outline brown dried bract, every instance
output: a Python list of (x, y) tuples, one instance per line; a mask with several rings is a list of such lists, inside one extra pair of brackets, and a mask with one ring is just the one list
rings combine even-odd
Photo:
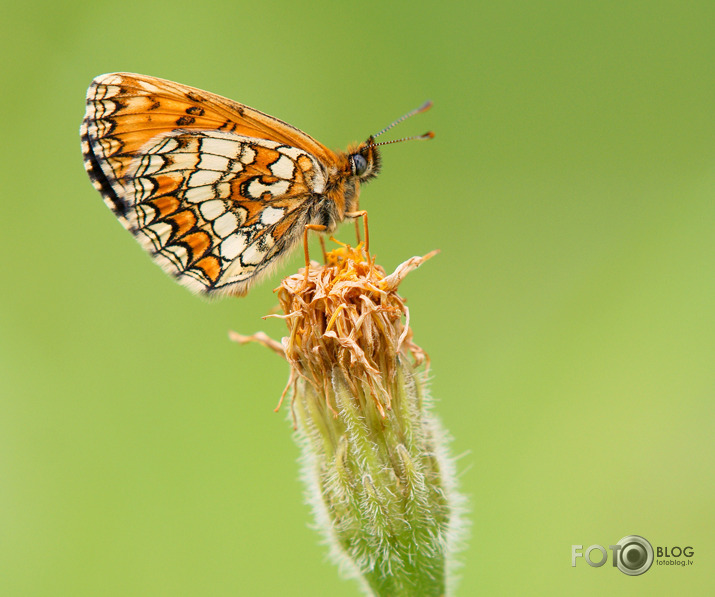
[(384, 389), (394, 377), (398, 359), (411, 356), (417, 366), (427, 360), (427, 354), (413, 342), (409, 322), (409, 311), (396, 289), (406, 275), (434, 255), (435, 251), (423, 257), (414, 257), (402, 264), (390, 276), (358, 247), (343, 246), (327, 254), (326, 265), (314, 264), (285, 279), (276, 291), (290, 332), (283, 342), (285, 356), (292, 366), (289, 388), (299, 377), (305, 378), (320, 393), (328, 397), (332, 369), (339, 366), (349, 384), (358, 379), (364, 381), (370, 389), (379, 411), (383, 414), (390, 406), (390, 397)]

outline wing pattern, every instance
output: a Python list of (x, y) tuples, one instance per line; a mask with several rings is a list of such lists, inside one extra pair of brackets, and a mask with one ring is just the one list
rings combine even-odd
[(116, 74), (97, 77), (88, 91), (86, 115), (81, 130), (86, 167), (92, 181), (121, 222), (164, 269), (194, 292), (244, 294), (258, 275), (272, 265), (296, 243), (315, 206), (321, 202), (337, 162), (337, 156), (309, 136), (283, 122), (225, 98), (166, 81), (134, 75)]

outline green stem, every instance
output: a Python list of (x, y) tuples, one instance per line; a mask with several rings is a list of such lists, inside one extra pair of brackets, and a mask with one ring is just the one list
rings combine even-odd
[[(377, 400), (366, 381), (353, 379), (350, 385), (339, 367), (333, 369), (329, 396), (316, 392), (313, 385), (302, 380), (298, 383), (294, 401), (304, 458), (304, 476), (309, 486), (309, 498), (315, 509), (320, 527), (331, 544), (332, 554), (356, 576), (360, 576), (373, 594), (380, 597), (441, 596), (447, 593), (447, 562), (450, 528), (455, 512), (447, 497), (453, 481), (443, 479), (443, 470), (451, 470), (450, 462), (441, 467), (439, 460), (445, 449), (435, 443), (443, 436), (436, 421), (425, 408), (421, 383), (410, 365), (400, 359), (393, 381), (382, 388), (390, 398), (392, 408), (382, 416)], [(335, 405), (337, 416), (325, 407), (326, 403)]]

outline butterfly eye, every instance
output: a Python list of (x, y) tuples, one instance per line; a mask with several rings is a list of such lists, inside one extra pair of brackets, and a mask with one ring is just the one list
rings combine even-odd
[(353, 154), (351, 157), (351, 162), (353, 174), (357, 176), (362, 176), (366, 172), (367, 168), (367, 162), (365, 158), (360, 154)]

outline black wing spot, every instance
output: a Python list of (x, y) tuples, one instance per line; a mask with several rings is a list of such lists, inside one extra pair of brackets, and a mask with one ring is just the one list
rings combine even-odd
[(218, 127), (217, 126), (218, 130), (233, 132), (237, 129), (237, 127), (236, 123), (229, 120), (227, 120)]
[(195, 118), (191, 116), (182, 116), (176, 120), (176, 124), (180, 126), (185, 126), (193, 124), (195, 122)]
[(193, 106), (186, 109), (186, 113), (191, 115), (198, 116), (203, 116), (204, 114), (204, 109), (197, 106)]

